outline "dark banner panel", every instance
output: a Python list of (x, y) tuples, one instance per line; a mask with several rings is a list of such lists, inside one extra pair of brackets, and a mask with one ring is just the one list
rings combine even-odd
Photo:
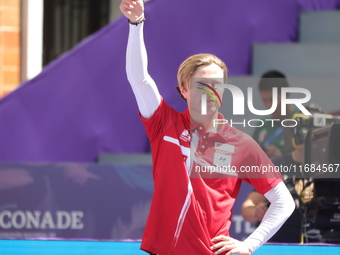
[(150, 166), (136, 166), (120, 165), (110, 166), (90, 164), (13, 164), (9, 165), (1, 165), (0, 174), (0, 238), (37, 238), (116, 239), (140, 239), (148, 213), (153, 188), (152, 183)]
[[(153, 189), (152, 172), (150, 165), (135, 165), (119, 164), (111, 165), (89, 164), (0, 164), (0, 238), (7, 239), (79, 239), (110, 240), (141, 239), (145, 224), (149, 211)], [(244, 185), (235, 207), (231, 232), (233, 237), (243, 239), (253, 231), (253, 227), (249, 223), (244, 222), (240, 213), (241, 204), (248, 194), (251, 188), (249, 185)]]

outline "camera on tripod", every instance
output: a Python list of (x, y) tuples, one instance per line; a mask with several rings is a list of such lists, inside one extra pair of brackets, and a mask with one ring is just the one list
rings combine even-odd
[(340, 191), (339, 187), (340, 183), (340, 116), (335, 116), (318, 114), (310, 117), (302, 116), (296, 118), (298, 124), (294, 133), (295, 142), (298, 144), (303, 141), (304, 147), (304, 166), (309, 167), (303, 169), (309, 169), (310, 178), (308, 184), (313, 186), (313, 195), (311, 200), (304, 205), (304, 221), (308, 223), (311, 228), (320, 230), (321, 237), (321, 241), (325, 243), (340, 243)]

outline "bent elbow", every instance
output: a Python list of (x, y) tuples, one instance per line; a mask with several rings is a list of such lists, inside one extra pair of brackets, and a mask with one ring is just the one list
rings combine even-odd
[(295, 202), (291, 196), (288, 196), (282, 204), (281, 207), (281, 212), (280, 214), (282, 218), (285, 221), (290, 217), (296, 208)]

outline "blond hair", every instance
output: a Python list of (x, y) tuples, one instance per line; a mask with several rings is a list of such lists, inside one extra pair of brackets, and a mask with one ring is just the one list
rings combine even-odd
[(176, 90), (180, 93), (182, 98), (186, 101), (186, 100), (182, 95), (180, 89), (182, 88), (187, 89), (187, 87), (190, 81), (190, 79), (194, 73), (200, 66), (207, 65), (215, 64), (217, 65), (222, 69), (223, 73), (223, 80), (225, 84), (227, 80), (227, 74), (228, 70), (226, 65), (221, 59), (216, 56), (212, 54), (203, 53), (201, 54), (196, 54), (191, 56), (184, 61), (180, 66), (178, 70), (177, 76), (177, 80), (178, 84), (176, 88)]

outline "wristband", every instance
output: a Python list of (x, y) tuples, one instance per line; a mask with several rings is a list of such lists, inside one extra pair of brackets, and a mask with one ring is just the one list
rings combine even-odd
[(128, 22), (129, 24), (137, 26), (142, 23), (146, 20), (145, 16), (142, 16), (144, 17), (140, 20), (134, 23), (132, 23), (128, 18)]

